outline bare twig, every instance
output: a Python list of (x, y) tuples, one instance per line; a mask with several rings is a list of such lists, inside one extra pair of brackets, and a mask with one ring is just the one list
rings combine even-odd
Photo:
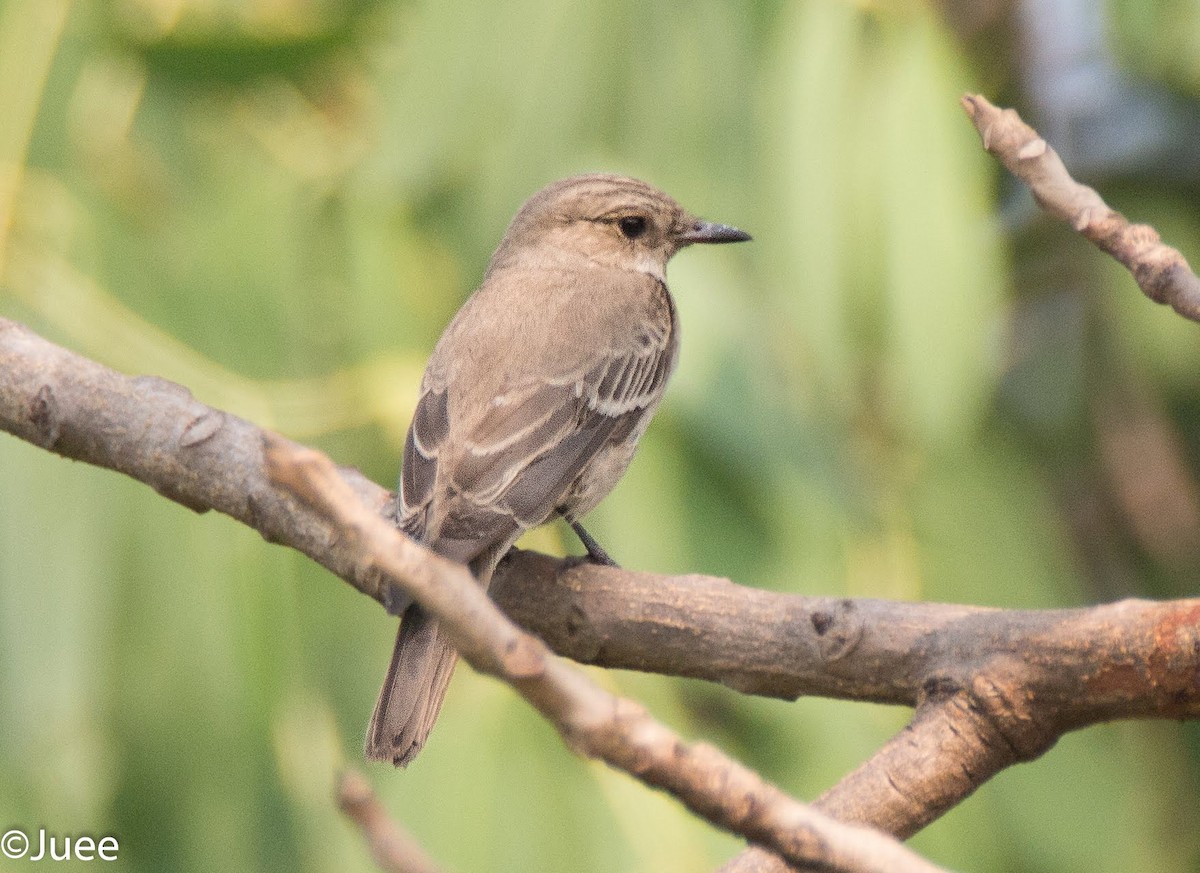
[(266, 459), (270, 477), (328, 516), (344, 537), (355, 564), (402, 588), (432, 614), (465, 660), (477, 669), (506, 681), (553, 723), (575, 752), (599, 759), (677, 797), (692, 810), (717, 825), (765, 846), (790, 862), (847, 871), (931, 871), (939, 869), (877, 831), (838, 822), (799, 803), (710, 745), (688, 744), (634, 702), (611, 695), (577, 669), (554, 656), (539, 639), (523, 632), (499, 611), (463, 565), (442, 558), (408, 538), (355, 495), (326, 456), (277, 437), (268, 437)]
[(1145, 295), (1157, 303), (1170, 305), (1179, 314), (1193, 321), (1200, 321), (1200, 281), (1179, 251), (1162, 243), (1158, 233), (1148, 225), (1131, 223), (1123, 216), (1109, 207), (1095, 190), (1074, 180), (1055, 151), (1012, 109), (999, 109), (981, 95), (964, 95), (962, 104), (979, 132), (985, 149), (998, 157), (1009, 171), (1027, 185), (1043, 210), (1064, 221), (1128, 269)]
[(377, 866), (386, 873), (441, 873), (441, 869), (415, 840), (392, 819), (379, 801), (366, 778), (356, 771), (348, 770), (340, 778), (337, 791), (337, 801), (341, 811), (359, 827)]

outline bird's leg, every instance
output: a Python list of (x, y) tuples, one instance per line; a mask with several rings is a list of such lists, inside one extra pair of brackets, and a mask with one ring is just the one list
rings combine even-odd
[(606, 566), (618, 567), (617, 562), (611, 558), (601, 545), (576, 521), (571, 521), (570, 525), (586, 549), (589, 557), (594, 563)]
[(412, 598), (398, 586), (388, 582), (383, 589), (383, 605), (390, 616), (401, 616), (413, 602)]
[(594, 563), (602, 565), (615, 567), (619, 566), (600, 545), (583, 527), (578, 521), (571, 520), (564, 516), (580, 540), (587, 550), (589, 559)]

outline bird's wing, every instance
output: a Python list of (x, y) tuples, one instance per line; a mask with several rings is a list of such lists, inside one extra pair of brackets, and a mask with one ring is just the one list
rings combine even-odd
[[(555, 510), (578, 475), (605, 445), (624, 441), (659, 400), (674, 360), (673, 322), (648, 325), (618, 350), (605, 350), (572, 371), (540, 379), (526, 379), (498, 394), (481, 410), (462, 421), (454, 421), (453, 386), (425, 385), (406, 441), (401, 482), (402, 516), (408, 520), (421, 516), (421, 527), (437, 517), (435, 539), (492, 541), (496, 531), (515, 523), (524, 529), (544, 522)], [(427, 512), (439, 500), (446, 504), (441, 512)], [(416, 521), (408, 522), (409, 531), (418, 534)]]
[(438, 458), (449, 432), (448, 393), (446, 387), (437, 388), (424, 384), (406, 438), (402, 461), (399, 495), (401, 525), (410, 533), (423, 538), (423, 516), (416, 515), (432, 500), (438, 466)]

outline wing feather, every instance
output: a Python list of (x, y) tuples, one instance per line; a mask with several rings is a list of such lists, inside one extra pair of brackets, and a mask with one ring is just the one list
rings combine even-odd
[[(538, 407), (555, 406), (560, 412), (547, 418), (542, 424), (499, 452), (489, 453), (475, 445), (469, 466), (473, 476), (472, 498), (505, 504), (524, 528), (543, 523), (560, 505), (569, 490), (591, 461), (608, 446), (625, 441), (641, 419), (658, 405), (675, 351), (668, 341), (656, 347), (642, 348), (621, 355), (609, 354), (583, 377), (564, 384), (543, 383), (534, 390)], [(456, 468), (455, 479), (464, 483)]]
[(446, 390), (425, 390), (419, 400), (406, 439), (402, 463), (399, 493), (400, 524), (412, 535), (422, 536), (425, 516), (419, 511), (425, 508), (432, 499), (437, 476), (439, 451), (449, 435), (448, 395)]

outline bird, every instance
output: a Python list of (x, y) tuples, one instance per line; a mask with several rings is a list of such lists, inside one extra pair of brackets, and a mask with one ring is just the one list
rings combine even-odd
[[(751, 238), (738, 228), (699, 219), (651, 184), (621, 175), (588, 173), (551, 183), (530, 197), (517, 212), (488, 264), (482, 282), (449, 323), (429, 359), (405, 442), (394, 514), (400, 529), (438, 554), (466, 565), (485, 589), (499, 561), (525, 531), (561, 517), (575, 530), (593, 562), (614, 563), (579, 522), (619, 481), (662, 398), (679, 353), (677, 309), (666, 284), (666, 263), (681, 249), (692, 244), (741, 242)], [(439, 713), (458, 656), (433, 619), (416, 601), (397, 607), (402, 614), (393, 655), (366, 734), (365, 758), (405, 767), (422, 750)]]

